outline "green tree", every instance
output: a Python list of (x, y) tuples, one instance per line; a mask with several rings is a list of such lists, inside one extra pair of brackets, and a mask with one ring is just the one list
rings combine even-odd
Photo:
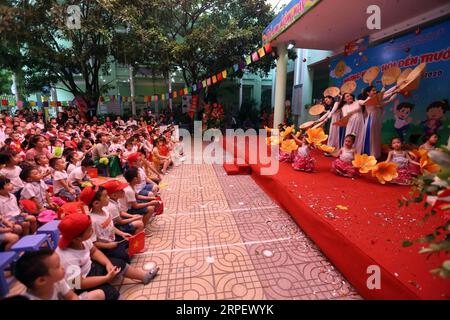
[[(81, 98), (89, 105), (96, 106), (99, 96), (108, 89), (108, 84), (102, 86), (99, 82), (99, 73), (107, 74), (111, 60), (117, 52), (116, 48), (120, 45), (120, 31), (124, 29), (116, 18), (95, 1), (88, 0), (82, 1), (59, 1), (55, 0), (35, 1), (25, 1), (1, 1), (0, 6), (0, 39), (3, 44), (0, 48), (0, 60), (5, 68), (10, 70), (23, 72), (24, 83), (28, 92), (40, 91), (43, 85), (60, 83), (64, 84), (64, 89)], [(78, 5), (81, 11), (80, 24), (81, 28), (75, 28), (67, 26), (68, 16), (67, 10), (69, 5)]]
[[(130, 26), (133, 34), (139, 39), (139, 43), (129, 44), (127, 58), (146, 65), (160, 74), (166, 75), (173, 72), (180, 72), (186, 84), (195, 83), (202, 80), (207, 76), (217, 73), (242, 60), (242, 55), (250, 53), (261, 47), (261, 38), (263, 29), (270, 23), (274, 15), (266, 1), (262, 0), (163, 0), (141, 1), (115, 0), (98, 0), (102, 5), (111, 12), (115, 13), (123, 22)], [(273, 67), (272, 59), (265, 59), (250, 67), (250, 71), (267, 72)]]

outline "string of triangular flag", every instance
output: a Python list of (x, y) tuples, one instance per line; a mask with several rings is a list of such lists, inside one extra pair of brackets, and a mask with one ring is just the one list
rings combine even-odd
[[(198, 92), (203, 89), (216, 84), (226, 79), (231, 75), (236, 73), (244, 69), (251, 64), (256, 62), (265, 56), (273, 52), (271, 44), (268, 43), (256, 51), (245, 57), (238, 63), (201, 81), (192, 84), (181, 89), (170, 92), (151, 95), (139, 96), (140, 99), (142, 96), (145, 103), (163, 101), (179, 98), (192, 93)], [(65, 107), (74, 105), (73, 101), (49, 101), (49, 97), (42, 97), (40, 101), (16, 101), (14, 97), (3, 96), (1, 99), (1, 107), (12, 107), (16, 106), (20, 108), (25, 107)], [(99, 96), (99, 103), (112, 102), (110, 101), (122, 103), (131, 102), (133, 97), (118, 95), (116, 100), (116, 95), (109, 96)]]

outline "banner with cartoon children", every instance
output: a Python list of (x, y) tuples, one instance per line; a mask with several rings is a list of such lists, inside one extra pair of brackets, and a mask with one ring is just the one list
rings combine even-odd
[(438, 144), (447, 144), (450, 131), (449, 111), (450, 85), (450, 20), (424, 29), (418, 29), (414, 32), (373, 47), (360, 46), (343, 57), (333, 60), (330, 65), (330, 76), (334, 86), (341, 87), (344, 82), (355, 81), (358, 86), (354, 93), (357, 98), (364, 88), (369, 86), (367, 79), (363, 79), (365, 72), (372, 67), (380, 72), (374, 72), (375, 79), (370, 79), (377, 90), (390, 89), (394, 84), (385, 87), (382, 81), (384, 72), (392, 67), (399, 67), (402, 72), (407, 69), (413, 69), (422, 63), (426, 61), (426, 68), (421, 78), (417, 80), (417, 89), (404, 94), (400, 94), (390, 103), (384, 107), (384, 115), (382, 129), (382, 143), (387, 145), (392, 137), (398, 136), (406, 143), (420, 145), (427, 134), (437, 133), (440, 137)]

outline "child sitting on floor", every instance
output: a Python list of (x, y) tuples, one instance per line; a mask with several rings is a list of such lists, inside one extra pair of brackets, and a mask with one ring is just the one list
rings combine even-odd
[(88, 173), (88, 169), (92, 169), (93, 168), (95, 164), (93, 160), (89, 157), (85, 157), (81, 162), (81, 165), (73, 170), (69, 175), (68, 177), (68, 181), (71, 185), (76, 186), (80, 188), (82, 188), (84, 182), (89, 181)]
[(356, 136), (352, 134), (345, 136), (344, 145), (340, 150), (337, 156), (339, 158), (335, 160), (332, 165), (332, 170), (339, 175), (351, 178), (355, 178), (359, 176), (359, 170), (353, 166), (352, 162), (354, 158), (356, 151), (353, 147), (355, 142)]
[(20, 192), (24, 186), (24, 184), (20, 177), (22, 169), (17, 165), (22, 162), (22, 158), (16, 153), (11, 151), (0, 152), (0, 165), (6, 165), (0, 170), (0, 174), (9, 179), (13, 187), (12, 193), (17, 197), (20, 197)]
[(294, 157), (292, 164), (293, 169), (295, 170), (307, 172), (313, 172), (315, 168), (315, 160), (311, 156), (309, 152), (309, 146), (306, 140), (306, 136), (304, 135), (299, 139), (294, 136), (293, 137), (299, 147)]
[(67, 163), (66, 164), (66, 169), (67, 175), (70, 175), (71, 172), (78, 167), (80, 160), (80, 159), (77, 152), (73, 151), (67, 154), (66, 159)]
[(391, 183), (402, 185), (409, 185), (412, 183), (412, 179), (417, 175), (418, 170), (413, 165), (420, 166), (419, 162), (412, 160), (408, 152), (402, 149), (402, 143), (400, 139), (396, 137), (391, 140), (391, 146), (393, 150), (389, 152), (386, 162), (391, 162), (397, 164), (397, 169), (398, 177), (391, 181)]
[(420, 146), (420, 149), (424, 149), (428, 151), (430, 151), (434, 150), (439, 139), (439, 135), (434, 133), (432, 134), (427, 134), (424, 139), (425, 143)]
[(145, 227), (149, 222), (156, 214), (155, 207), (159, 205), (159, 201), (155, 200), (148, 201), (139, 199), (137, 199), (137, 195), (134, 189), (136, 185), (141, 182), (139, 174), (137, 168), (131, 168), (124, 173), (124, 177), (129, 185), (124, 190), (126, 196), (118, 201), (121, 206), (121, 210), (131, 214), (138, 214), (143, 216), (143, 221)]
[(14, 231), (15, 232), (20, 235), (35, 234), (37, 227), (36, 217), (27, 214), (22, 212), (18, 205), (16, 197), (12, 193), (13, 187), (9, 179), (4, 177), (5, 176), (0, 176), (0, 214), (3, 218), (3, 221), (8, 221), (12, 223)]
[(61, 198), (55, 197), (51, 197), (48, 191), (48, 187), (42, 179), (37, 167), (25, 167), (20, 174), (20, 178), (25, 182), (24, 187), (21, 192), (21, 199), (27, 200), (31, 200), (34, 202), (36, 209), (36, 214), (40, 214), (45, 212), (52, 213), (56, 216), (55, 210), (56, 210), (65, 203)]
[(95, 290), (81, 296), (77, 296), (64, 279), (65, 275), (65, 270), (61, 263), (59, 255), (54, 251), (47, 249), (42, 249), (38, 251), (25, 252), (20, 258), (15, 266), (14, 274), (19, 281), (27, 287), (27, 291), (24, 296), (30, 300), (77, 300), (81, 299), (92, 300), (104, 300), (105, 296), (102, 290)]
[[(135, 191), (138, 195), (143, 196), (151, 196), (159, 193), (159, 188), (157, 184), (155, 184), (152, 180), (148, 178), (143, 168), (143, 161), (142, 163), (143, 154), (139, 153), (132, 153), (128, 158), (128, 164), (129, 168), (137, 168), (140, 178), (140, 182), (135, 187)], [(138, 199), (145, 200), (149, 199), (137, 197)]]
[(129, 185), (116, 180), (110, 180), (101, 185), (104, 189), (105, 188), (109, 197), (109, 203), (106, 209), (111, 215), (114, 224), (116, 228), (126, 233), (132, 234), (136, 234), (144, 230), (143, 217), (140, 215), (133, 215), (126, 212), (123, 212), (120, 208), (119, 200), (124, 198), (125, 194), (124, 189)]
[(81, 192), (79, 187), (73, 186), (68, 182), (68, 176), (65, 170), (66, 166), (65, 160), (62, 158), (52, 158), (50, 161), (50, 166), (54, 169), (53, 178), (53, 191), (54, 195), (67, 199), (70, 202), (75, 201), (78, 196)]
[(53, 181), (52, 176), (53, 170), (49, 165), (49, 161), (48, 157), (44, 154), (39, 154), (35, 156), (35, 162), (43, 179), (46, 184), (53, 185)]
[[(66, 269), (70, 266), (78, 266), (81, 270), (80, 289), (75, 291), (78, 294), (87, 290), (101, 289), (104, 292), (106, 300), (117, 300), (120, 294), (109, 282), (114, 279), (117, 275), (122, 275), (128, 278), (139, 280), (144, 284), (148, 284), (155, 276), (159, 269), (157, 267), (147, 273), (131, 267), (123, 260), (115, 258), (108, 258), (98, 249), (94, 245), (92, 241), (93, 233), (93, 228), (90, 216), (80, 213), (71, 213), (65, 215), (58, 227), (60, 231), (61, 235), (58, 246), (57, 252), (61, 258), (61, 262)], [(66, 274), (66, 278), (70, 275)]]

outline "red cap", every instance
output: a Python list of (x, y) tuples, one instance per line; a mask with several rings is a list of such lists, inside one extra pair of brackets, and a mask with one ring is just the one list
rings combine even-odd
[(129, 161), (127, 162), (133, 163), (137, 161), (142, 155), (141, 153), (137, 152), (130, 154), (127, 159)]
[(97, 188), (95, 187), (85, 187), (80, 194), (79, 198), (85, 205), (89, 206), (91, 203), (97, 191)]
[(91, 221), (89, 216), (81, 213), (74, 213), (65, 216), (58, 226), (61, 236), (57, 245), (62, 249), (66, 248), (72, 241), (75, 238), (81, 235), (91, 225)]
[(109, 195), (117, 191), (120, 191), (126, 188), (129, 185), (126, 183), (121, 182), (118, 180), (110, 180), (101, 185), (101, 187), (105, 188), (108, 194)]

